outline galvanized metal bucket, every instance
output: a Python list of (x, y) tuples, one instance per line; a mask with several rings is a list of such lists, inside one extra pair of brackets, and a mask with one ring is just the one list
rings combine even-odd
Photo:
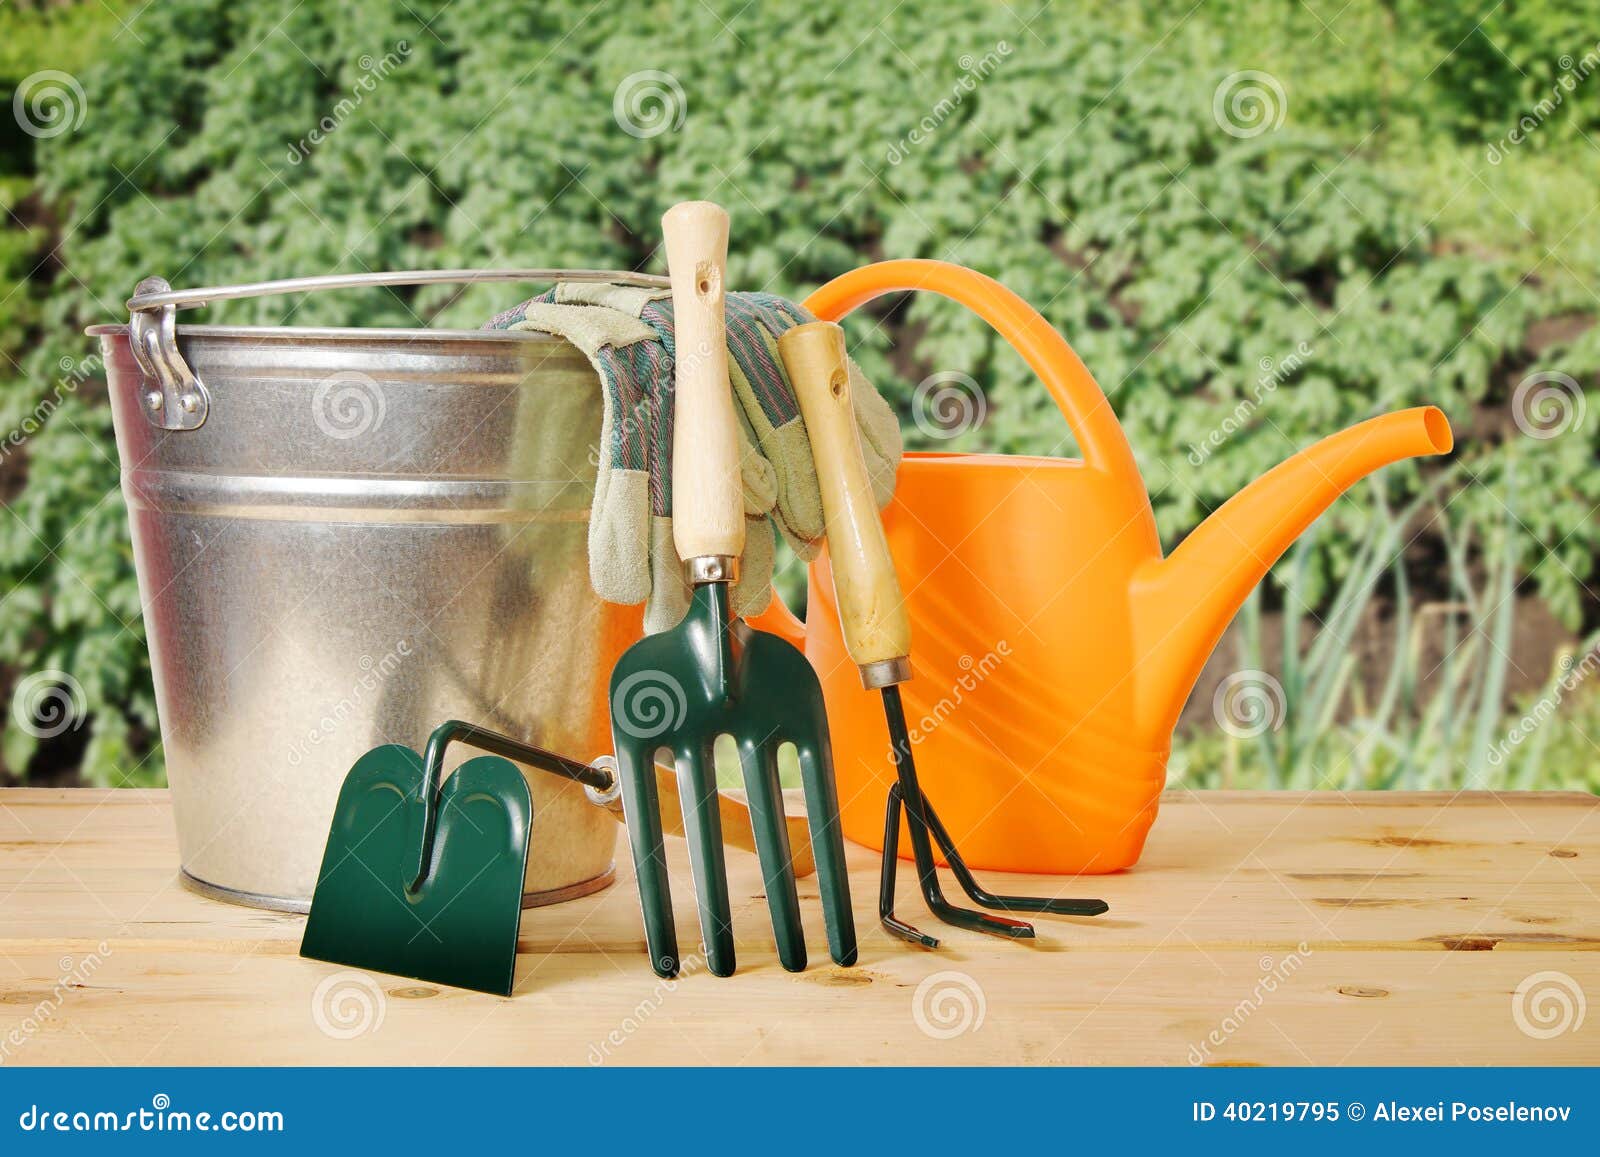
[[(211, 896), (294, 912), (308, 908), (340, 783), (357, 756), (383, 742), (421, 747), (431, 727), (448, 718), (464, 718), (585, 759), (610, 750), (605, 683), (616, 656), (641, 633), (640, 610), (603, 604), (589, 588), (585, 538), (603, 410), (599, 382), (582, 353), (564, 341), (520, 332), (176, 325), (175, 311), (222, 299), (345, 287), (481, 280), (600, 280), (665, 285), (642, 275), (556, 270), (357, 274), (175, 292), (153, 277), (129, 300), (130, 324), (93, 326), (104, 353), (185, 882)], [(531, 906), (588, 894), (612, 881), (616, 823), (572, 784), (529, 773), (535, 813), (524, 903)]]

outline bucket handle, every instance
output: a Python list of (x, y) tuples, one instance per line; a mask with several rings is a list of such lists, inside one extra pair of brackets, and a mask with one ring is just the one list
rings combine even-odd
[(388, 271), (308, 276), (231, 285), (175, 290), (161, 278), (149, 278), (141, 282), (127, 304), (129, 311), (138, 312), (172, 307), (179, 309), (196, 308), (218, 301), (271, 296), (323, 290), (467, 283), (532, 281), (539, 282), (563, 281), (609, 283), (664, 289), (671, 288), (667, 277), (635, 272), (545, 268), (541, 269), (463, 269)]
[(163, 430), (194, 430), (204, 424), (210, 408), (209, 389), (183, 358), (177, 347), (175, 315), (176, 310), (198, 308), (214, 302), (336, 289), (493, 282), (596, 282), (665, 289), (671, 286), (666, 277), (635, 272), (548, 268), (540, 269), (463, 269), (390, 271), (309, 276), (230, 285), (174, 290), (166, 280), (152, 276), (140, 281), (128, 302), (130, 347), (148, 386), (144, 396), (147, 419)]

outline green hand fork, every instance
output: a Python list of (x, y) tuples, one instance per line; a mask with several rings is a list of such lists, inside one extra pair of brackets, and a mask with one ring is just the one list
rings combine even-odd
[(707, 966), (718, 977), (734, 973), (735, 953), (718, 805), (713, 744), (724, 733), (734, 738), (749, 798), (751, 819), (780, 961), (791, 972), (805, 969), (806, 951), (778, 775), (777, 751), (784, 742), (795, 744), (802, 776), (830, 954), (839, 965), (854, 964), (857, 953), (824, 702), (819, 680), (805, 657), (784, 639), (754, 629), (732, 616), (729, 595), (745, 540), (738, 436), (728, 375), (724, 328), (724, 281), (729, 223), (726, 211), (706, 201), (675, 205), (662, 219), (675, 315), (672, 493), (674, 543), (693, 589), (690, 609), (677, 627), (637, 642), (619, 659), (610, 684), (613, 740), (652, 967), (663, 978), (677, 975), (680, 964), (653, 764), (656, 751), (667, 748), (676, 767)]

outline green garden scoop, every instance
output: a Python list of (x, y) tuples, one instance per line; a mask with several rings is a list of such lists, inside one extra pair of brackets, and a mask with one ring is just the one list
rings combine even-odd
[(653, 764), (657, 749), (669, 749), (677, 772), (707, 968), (717, 976), (729, 976), (736, 966), (719, 812), (713, 745), (720, 735), (731, 735), (737, 746), (780, 962), (790, 972), (805, 969), (806, 952), (778, 773), (777, 750), (786, 741), (797, 747), (831, 957), (840, 965), (854, 964), (857, 953), (824, 702), (818, 678), (802, 653), (776, 636), (754, 630), (732, 616), (729, 595), (745, 540), (739, 440), (728, 375), (724, 314), (724, 280), (729, 224), (725, 210), (704, 201), (676, 205), (662, 218), (676, 323), (671, 485), (674, 542), (694, 594), (679, 626), (636, 642), (617, 662), (611, 681), (612, 733), (652, 967), (663, 978), (678, 974), (679, 958)]
[(396, 743), (375, 748), (356, 761), (341, 788), (301, 948), (304, 957), (504, 995), (512, 989), (523, 883), (533, 811), (529, 788), (517, 766), (495, 755), (470, 758), (440, 783), (445, 750), (452, 741), (471, 738), (471, 727), (450, 721), (434, 731), (423, 755)]

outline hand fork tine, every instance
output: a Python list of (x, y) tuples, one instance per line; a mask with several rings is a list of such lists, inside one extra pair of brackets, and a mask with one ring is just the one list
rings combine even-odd
[(614, 747), (623, 789), (622, 795), (628, 836), (640, 899), (648, 949), (653, 969), (664, 978), (676, 977), (679, 969), (676, 935), (657, 792), (654, 777), (653, 750), (649, 745), (634, 741), (623, 742), (614, 727)]
[[(723, 850), (714, 753), (714, 736), (708, 736), (678, 755), (676, 762), (685, 828), (698, 906), (702, 938), (709, 970), (716, 976), (731, 976), (736, 966), (725, 858)], [(761, 820), (752, 811), (752, 820), (757, 836), (758, 849), (765, 846), (761, 839)]]
[(786, 970), (797, 973), (806, 967), (807, 957), (800, 917), (797, 889), (785, 822), (784, 801), (779, 781), (776, 749), (770, 742), (762, 746), (745, 738), (738, 745), (761, 869), (780, 961)]
[(825, 738), (819, 745), (796, 744), (804, 788), (819, 890), (832, 958), (837, 965), (848, 966), (856, 963), (858, 955), (836, 787), (830, 748)]

